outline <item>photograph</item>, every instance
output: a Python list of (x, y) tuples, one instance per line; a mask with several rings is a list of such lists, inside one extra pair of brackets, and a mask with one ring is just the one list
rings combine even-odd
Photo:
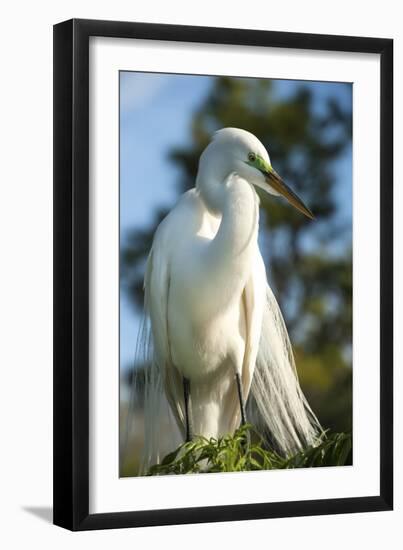
[(280, 31), (73, 18), (54, 25), (54, 373), (53, 460), (54, 524), (75, 531), (347, 514), (393, 510), (393, 39), (384, 37)]
[(395, 367), (403, 353), (403, 297), (398, 282), (403, 280), (403, 185), (396, 185), (403, 142), (394, 97), (403, 97), (403, 59), (403, 28), (397, 2), (386, 0), (374, 10), (363, 0), (319, 6), (316, 0), (239, 4), (205, 0), (200, 4), (176, 0), (145, 2), (41, 1), (4, 3), (1, 121), (5, 148), (1, 163), (2, 287), (3, 336), (1, 348), (2, 381), (1, 528), (0, 548), (16, 550), (40, 546), (40, 550), (124, 549), (157, 550), (254, 550), (257, 545), (277, 550), (397, 550), (403, 533), (403, 484), (395, 465), (403, 464), (403, 369)]
[(119, 224), (119, 477), (178, 475), (321, 467), (347, 467), (353, 465), (353, 355), (352, 254), (353, 246), (352, 171), (353, 83), (149, 72), (119, 70)]

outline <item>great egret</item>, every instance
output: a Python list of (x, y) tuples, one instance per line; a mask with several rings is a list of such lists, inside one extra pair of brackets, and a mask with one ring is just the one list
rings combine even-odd
[[(272, 195), (281, 195), (306, 216), (313, 218), (312, 213), (273, 169), (266, 149), (254, 135), (242, 129), (226, 128), (217, 131), (200, 158), (195, 188), (185, 193), (157, 228), (147, 263), (145, 279), (145, 311), (151, 324), (152, 359), (146, 375), (144, 469), (160, 460), (169, 449), (161, 449), (162, 402), (167, 399), (182, 441), (191, 439), (194, 434), (217, 437), (233, 431), (246, 420), (245, 404), (251, 392), (260, 416), (276, 448), (285, 453), (293, 452), (306, 445), (314, 443), (321, 428), (302, 392), (297, 377), (293, 355), (283, 318), (275, 298), (267, 282), (264, 264), (258, 247), (259, 199), (254, 187), (260, 188)], [(150, 338), (145, 334), (143, 338), (146, 345)], [(177, 443), (172, 436), (171, 447)]]

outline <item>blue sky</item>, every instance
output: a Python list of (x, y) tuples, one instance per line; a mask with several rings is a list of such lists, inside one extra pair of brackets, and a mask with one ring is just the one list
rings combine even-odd
[[(122, 244), (130, 228), (148, 225), (156, 208), (163, 206), (169, 207), (177, 200), (176, 183), (180, 173), (175, 166), (168, 158), (168, 152), (174, 147), (185, 145), (190, 138), (190, 127), (192, 116), (195, 110), (209, 93), (214, 77), (187, 75), (170, 75), (153, 73), (120, 72), (120, 232)], [(137, 333), (139, 326), (139, 316), (129, 302), (123, 288), (120, 300), (120, 346), (121, 368), (126, 368), (132, 364)], [(333, 168), (337, 177), (336, 194), (338, 204), (343, 205), (339, 210), (339, 217), (345, 221), (351, 222), (351, 187), (352, 173), (351, 151), (346, 151)], [(329, 96), (337, 96), (339, 100), (350, 106), (351, 100), (351, 90), (343, 84), (318, 82), (303, 83), (314, 91), (315, 107), (320, 110)], [(277, 80), (275, 84), (276, 93), (281, 96), (292, 94), (296, 87), (300, 85), (300, 81)]]

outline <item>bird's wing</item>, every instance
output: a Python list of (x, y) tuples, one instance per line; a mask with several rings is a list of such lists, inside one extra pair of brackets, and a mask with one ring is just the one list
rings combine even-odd
[(251, 392), (264, 428), (269, 430), (272, 443), (276, 449), (285, 454), (293, 453), (306, 446), (315, 444), (322, 430), (318, 420), (312, 411), (301, 389), (298, 378), (292, 348), (282, 314), (270, 286), (267, 283), (263, 308), (263, 313), (261, 335), (251, 389)]
[(173, 363), (170, 345), (168, 317), (168, 307), (170, 284), (170, 260), (181, 238), (186, 235), (197, 231), (203, 217), (201, 200), (193, 189), (192, 190), (184, 194), (176, 206), (160, 224), (155, 234), (151, 251), (148, 258), (144, 283), (145, 295), (145, 309), (151, 321), (155, 365), (156, 369), (155, 376), (161, 376), (161, 383), (179, 428), (184, 433), (185, 421), (182, 377)]
[(184, 414), (180, 389), (182, 385), (180, 375), (172, 362), (168, 326), (168, 306), (170, 279), (169, 265), (164, 246), (164, 239), (157, 236), (154, 241), (147, 263), (144, 286), (145, 286), (145, 308), (151, 320), (153, 342), (155, 375), (161, 378), (160, 383), (165, 389), (166, 396), (179, 426), (182, 430)]
[[(242, 366), (241, 377), (242, 388), (244, 401), (246, 402), (250, 392), (260, 341), (266, 281), (265, 267), (259, 251), (258, 252), (251, 274), (245, 285), (241, 297), (241, 302), (240, 306), (244, 315), (245, 327), (245, 348)], [(240, 409), (238, 396), (235, 384), (233, 390), (228, 396), (225, 413), (230, 420), (229, 425), (230, 430), (233, 431), (239, 426), (240, 418)]]
[(246, 329), (246, 335), (245, 350), (242, 371), (242, 383), (245, 402), (249, 394), (260, 341), (263, 310), (263, 298), (265, 294), (266, 279), (264, 263), (259, 252), (257, 255), (252, 273), (245, 286), (242, 297)]

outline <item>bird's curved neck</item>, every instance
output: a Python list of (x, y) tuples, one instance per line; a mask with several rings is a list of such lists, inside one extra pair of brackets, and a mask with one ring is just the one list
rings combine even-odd
[(220, 225), (215, 237), (209, 245), (207, 253), (207, 267), (211, 275), (210, 280), (215, 281), (216, 286), (222, 285), (229, 290), (234, 290), (233, 286), (243, 287), (250, 274), (251, 266), (251, 255), (256, 251), (259, 214), (258, 198), (251, 185), (235, 176), (227, 189), (226, 196), (221, 213), (222, 217)]
[(228, 190), (226, 200), (221, 213), (222, 217), (220, 226), (211, 247), (219, 249), (220, 257), (228, 257), (228, 259), (235, 259), (247, 252), (250, 245), (255, 243), (257, 234), (258, 218), (258, 201), (257, 196), (253, 189), (250, 185), (243, 181), (242, 183), (234, 183)]

